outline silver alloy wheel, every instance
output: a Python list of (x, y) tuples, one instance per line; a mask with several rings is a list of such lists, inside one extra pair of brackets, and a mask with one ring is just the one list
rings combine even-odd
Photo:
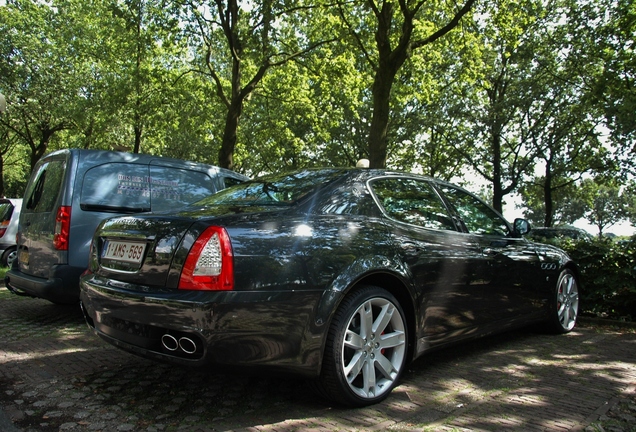
[(375, 398), (390, 390), (394, 381), (398, 378), (406, 353), (405, 328), (404, 318), (394, 304), (386, 298), (376, 297), (368, 300), (361, 304), (352, 315), (348, 322), (345, 336), (343, 340), (341, 364), (350, 389), (361, 398)]
[(12, 250), (8, 255), (6, 259), (8, 268), (9, 267), (11, 267), (13, 262), (17, 257), (17, 250)]
[(565, 272), (559, 281), (559, 284), (557, 288), (557, 313), (559, 322), (564, 330), (569, 331), (573, 329), (576, 323), (579, 306), (579, 296), (577, 283), (574, 275), (569, 272)]

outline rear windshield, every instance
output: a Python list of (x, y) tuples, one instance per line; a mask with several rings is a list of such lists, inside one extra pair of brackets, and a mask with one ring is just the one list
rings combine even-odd
[(306, 171), (295, 173), (262, 177), (221, 191), (198, 202), (197, 205), (276, 205), (292, 205), (318, 189), (333, 181), (341, 174), (343, 170), (320, 170), (318, 171)]

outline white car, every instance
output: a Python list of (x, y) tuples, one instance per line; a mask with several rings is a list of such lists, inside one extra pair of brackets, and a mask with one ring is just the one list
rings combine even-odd
[(19, 217), (22, 205), (22, 199), (10, 199), (2, 198), (0, 201), (0, 265), (7, 267), (11, 266), (16, 257), (17, 251), (16, 236), (18, 228)]

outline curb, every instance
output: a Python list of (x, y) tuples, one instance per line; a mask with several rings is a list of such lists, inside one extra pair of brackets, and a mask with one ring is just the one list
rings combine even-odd
[(578, 323), (585, 324), (589, 324), (607, 326), (613, 326), (621, 328), (636, 329), (636, 322), (630, 321), (622, 321), (603, 318), (589, 317), (579, 315), (577, 318)]

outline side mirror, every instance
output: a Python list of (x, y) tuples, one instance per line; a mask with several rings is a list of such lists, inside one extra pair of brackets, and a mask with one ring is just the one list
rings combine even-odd
[(531, 231), (531, 227), (530, 223), (526, 220), (521, 218), (518, 218), (514, 220), (514, 234), (518, 236), (522, 236), (526, 235)]

